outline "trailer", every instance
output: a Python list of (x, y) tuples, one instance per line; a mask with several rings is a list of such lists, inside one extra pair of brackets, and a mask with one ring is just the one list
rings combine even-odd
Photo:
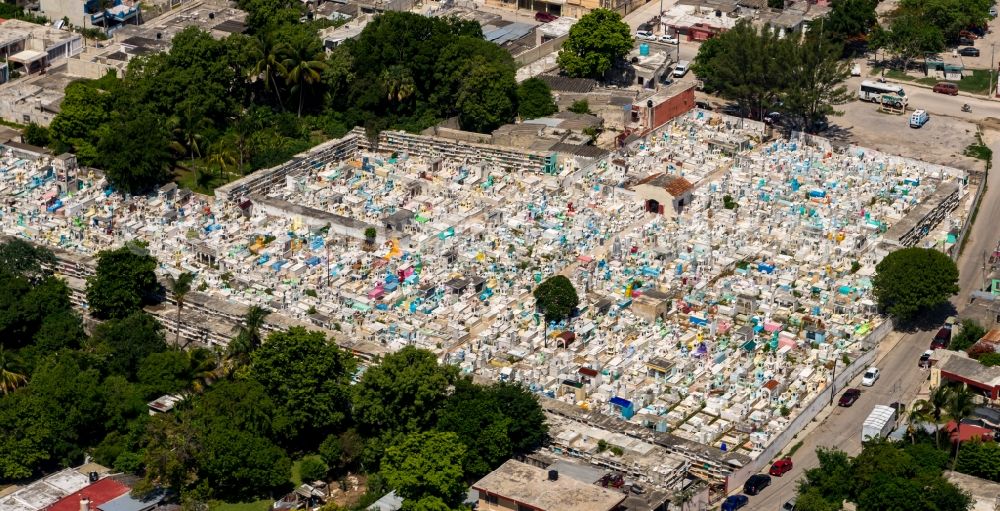
[(878, 438), (885, 438), (896, 426), (896, 410), (890, 406), (882, 405), (876, 405), (864, 422), (862, 428), (862, 442)]

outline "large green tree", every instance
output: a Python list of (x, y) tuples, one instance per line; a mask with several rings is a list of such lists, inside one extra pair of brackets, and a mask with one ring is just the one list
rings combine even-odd
[(579, 298), (571, 281), (563, 275), (555, 275), (542, 282), (533, 292), (537, 307), (541, 310), (545, 317), (546, 321), (560, 321), (569, 317), (579, 303)]
[(873, 49), (883, 49), (895, 55), (901, 69), (908, 69), (912, 61), (916, 58), (927, 53), (936, 53), (942, 51), (945, 47), (945, 35), (940, 28), (936, 27), (925, 17), (919, 13), (899, 10), (891, 14), (887, 22), (873, 30), (870, 45)]
[(124, 318), (106, 321), (95, 327), (92, 341), (99, 346), (98, 351), (101, 355), (109, 372), (127, 377), (131, 381), (135, 380), (142, 361), (151, 354), (165, 351), (167, 347), (163, 332), (162, 326), (154, 317), (143, 311), (138, 311)]
[(629, 27), (617, 12), (605, 9), (595, 9), (579, 19), (572, 27), (567, 38), (558, 55), (558, 65), (565, 74), (575, 77), (587, 77), (600, 79), (633, 48), (633, 41)]
[(143, 246), (130, 244), (118, 249), (103, 251), (98, 254), (98, 262), (95, 274), (87, 280), (86, 291), (90, 313), (99, 318), (123, 318), (137, 311), (146, 303), (150, 303), (160, 288), (154, 272), (158, 263)]
[(253, 353), (248, 377), (260, 383), (268, 394), (275, 400), (277, 408), (273, 426), (282, 444), (297, 448), (314, 450), (325, 437), (345, 424), (350, 412), (350, 379), (356, 367), (353, 357), (325, 338), (322, 333), (294, 327), (288, 331), (272, 333), (263, 345)]
[(119, 114), (113, 115), (111, 120), (102, 127), (96, 149), (99, 155), (98, 163), (104, 170), (109, 181), (121, 191), (135, 194), (147, 192), (167, 180), (167, 172), (173, 157), (171, 150), (171, 140), (163, 118), (146, 109), (142, 109), (123, 115)]
[(49, 249), (38, 246), (19, 238), (12, 238), (0, 243), (0, 269), (5, 272), (35, 281), (50, 273), (57, 262), (55, 256)]
[(958, 270), (955, 264), (948, 256), (937, 250), (913, 247), (892, 252), (876, 265), (876, 274), (873, 279), (874, 292), (880, 306), (897, 318), (904, 321), (912, 319), (920, 312), (929, 309), (947, 301), (949, 297), (958, 292)]
[(463, 480), (462, 462), (465, 451), (465, 447), (454, 433), (429, 431), (411, 433), (407, 435), (398, 443), (387, 448), (381, 463), (381, 474), (389, 486), (397, 491), (398, 495), (408, 500), (418, 500), (430, 497), (440, 498), (445, 504), (456, 506), (462, 502), (465, 492), (465, 484)]
[(842, 53), (842, 44), (832, 43), (818, 33), (810, 33), (797, 43), (785, 43), (783, 54), (789, 76), (781, 95), (782, 101), (782, 108), (799, 128), (810, 131), (815, 124), (831, 115), (840, 115), (833, 106), (845, 103), (854, 97), (844, 84), (850, 75), (848, 63), (839, 59)]
[(505, 66), (493, 64), (484, 64), (473, 67), (461, 86), (456, 100), (459, 110), (459, 121), (462, 129), (483, 133), (489, 133), (504, 124), (512, 121), (517, 111), (516, 83), (513, 71)]
[(557, 112), (558, 108), (553, 98), (550, 88), (545, 82), (538, 78), (529, 78), (519, 84), (517, 92), (518, 104), (518, 115), (523, 119), (532, 119), (547, 116)]
[(364, 432), (371, 436), (377, 436), (384, 433), (422, 431), (433, 427), (442, 404), (446, 401), (449, 387), (456, 381), (457, 371), (454, 366), (440, 365), (432, 352), (408, 346), (396, 352), (385, 356), (379, 364), (368, 367), (354, 389), (354, 416)]

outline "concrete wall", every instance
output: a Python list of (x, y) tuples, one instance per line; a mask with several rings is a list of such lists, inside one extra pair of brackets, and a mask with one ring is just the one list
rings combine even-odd
[[(830, 405), (833, 396), (848, 386), (849, 382), (873, 363), (877, 355), (877, 346), (893, 328), (892, 320), (885, 320), (862, 340), (862, 345), (869, 349), (855, 360), (845, 369), (838, 370), (834, 382), (822, 391), (794, 418), (786, 429), (777, 435), (774, 439), (754, 461), (735, 471), (726, 479), (726, 494), (743, 485), (749, 476), (770, 465), (780, 452), (825, 408)], [(860, 436), (860, 424), (857, 432)]]
[(492, 143), (492, 136), (488, 134), (466, 131), (458, 129), (440, 126), (435, 126), (422, 131), (421, 135), (434, 136), (460, 141), (474, 143), (487, 144)]
[(59, 20), (66, 17), (72, 25), (82, 27), (89, 27), (94, 26), (90, 22), (90, 15), (84, 13), (83, 1), (79, 0), (40, 0), (40, 13), (52, 20)]
[(67, 73), (70, 75), (88, 79), (99, 79), (106, 75), (110, 71), (115, 72), (116, 76), (122, 77), (123, 73), (118, 67), (96, 62), (85, 61), (78, 59), (69, 59), (67, 62)]
[(513, 57), (515, 62), (518, 66), (528, 65), (541, 59), (549, 54), (560, 50), (563, 44), (568, 37), (569, 34), (547, 41), (526, 51)]

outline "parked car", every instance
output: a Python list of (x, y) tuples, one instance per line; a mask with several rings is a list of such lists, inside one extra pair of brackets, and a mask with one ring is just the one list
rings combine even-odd
[(671, 44), (678, 44), (679, 42), (678, 38), (674, 36), (667, 34), (659, 36), (658, 41), (662, 43)]
[(643, 40), (656, 40), (656, 36), (650, 31), (644, 30), (639, 30), (635, 33), (637, 38)]
[(948, 94), (954, 96), (958, 94), (958, 88), (956, 84), (949, 82), (939, 82), (933, 87), (932, 91), (936, 93)]
[(872, 386), (879, 379), (880, 375), (880, 370), (874, 366), (868, 368), (864, 374), (861, 383), (864, 386)]
[(943, 349), (947, 348), (950, 343), (951, 337), (951, 329), (946, 327), (941, 327), (935, 335), (930, 345), (930, 349)]
[(992, 6), (989, 10), (989, 15), (992, 17), (997, 17), (998, 15), (998, 11), (996, 6)]
[(930, 367), (930, 359), (933, 354), (933, 350), (927, 350), (919, 357), (918, 367)]
[(851, 69), (851, 76), (853, 76), (857, 77), (861, 76), (862, 70), (860, 64), (854, 64)]
[(765, 488), (771, 484), (771, 476), (764, 474), (754, 474), (745, 482), (744, 491), (747, 495), (756, 495)]
[(958, 45), (971, 46), (975, 44), (973, 39), (966, 37), (959, 37), (957, 40)]
[(768, 473), (772, 476), (780, 477), (789, 471), (793, 468), (793, 463), (791, 459), (787, 457), (778, 460), (773, 463)]
[(849, 407), (853, 405), (861, 395), (861, 390), (854, 388), (848, 388), (842, 395), (837, 404), (842, 407)]
[(744, 507), (749, 503), (749, 498), (745, 495), (739, 494), (728, 497), (723, 503), (722, 502), (721, 511), (735, 511)]
[(764, 116), (763, 122), (766, 124), (773, 125), (779, 124), (781, 117), (781, 112), (771, 112)]
[(536, 12), (535, 16), (535, 20), (544, 23), (548, 23), (556, 20), (559, 16), (546, 12)]
[(973, 40), (977, 39), (978, 37), (976, 34), (968, 30), (962, 30), (959, 32), (959, 36)]
[(967, 57), (980, 57), (980, 50), (976, 48), (972, 47), (965, 47), (958, 50), (959, 55)]
[(695, 101), (695, 106), (700, 109), (710, 111), (714, 109), (712, 107), (708, 102), (704, 101)]
[(797, 498), (793, 497), (789, 500), (782, 506), (781, 511), (795, 511), (795, 506)]

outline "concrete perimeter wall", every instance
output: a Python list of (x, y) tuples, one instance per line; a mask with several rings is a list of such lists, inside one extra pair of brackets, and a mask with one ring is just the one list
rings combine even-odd
[(822, 391), (794, 418), (786, 429), (779, 434), (774, 439), (754, 461), (733, 472), (726, 480), (726, 494), (740, 487), (753, 474), (769, 466), (772, 462), (805, 427), (825, 408), (831, 403), (831, 396), (844, 389), (854, 377), (860, 374), (873, 363), (877, 355), (877, 346), (893, 328), (892, 320), (886, 319), (860, 342), (868, 350), (851, 363), (848, 367), (837, 372), (833, 385), (829, 385)]

